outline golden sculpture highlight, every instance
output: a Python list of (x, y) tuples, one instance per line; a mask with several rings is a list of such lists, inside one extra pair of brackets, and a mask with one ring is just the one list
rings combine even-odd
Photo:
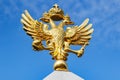
[[(65, 61), (67, 60), (68, 52), (71, 52), (75, 54), (79, 57), (81, 57), (83, 55), (85, 46), (89, 44), (89, 40), (91, 39), (91, 35), (93, 32), (92, 24), (88, 24), (89, 20), (87, 17), (86, 21), (85, 19), (82, 24), (78, 26), (77, 25), (72, 27), (67, 27), (66, 31), (62, 28), (66, 25), (70, 25), (75, 24), (69, 19), (71, 18), (67, 15), (64, 15), (64, 13), (62, 9), (61, 10), (57, 4), (56, 4), (47, 12), (45, 12), (40, 20), (42, 20), (42, 22), (40, 22), (36, 20), (33, 19), (27, 10), (24, 11), (26, 12), (22, 14), (22, 18), (21, 21), (23, 25), (23, 29), (25, 30), (27, 34), (31, 36), (33, 40), (32, 47), (33, 45), (33, 50), (39, 51), (42, 50), (49, 50), (51, 55), (52, 55), (53, 59), (57, 61), (55, 62), (54, 66), (54, 70), (59, 70), (66, 71), (68, 70), (67, 65)], [(74, 50), (70, 49), (70, 45), (79, 45), (82, 47), (78, 50)], [(42, 41), (46, 41), (46, 45), (45, 47), (43, 43), (42, 45)], [(60, 23), (57, 25), (56, 26), (55, 21), (59, 21)], [(48, 24), (45, 24), (46, 23)]]

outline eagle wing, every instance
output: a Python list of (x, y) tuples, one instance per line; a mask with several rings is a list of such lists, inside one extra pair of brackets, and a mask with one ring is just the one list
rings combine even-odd
[(33, 44), (31, 45), (33, 45), (33, 49), (36, 50), (42, 50), (43, 48), (42, 44), (42, 40), (47, 40), (51, 38), (51, 35), (45, 33), (43, 29), (44, 29), (46, 25), (41, 22), (37, 22), (39, 21), (33, 19), (27, 10), (24, 11), (26, 12), (22, 14), (21, 24), (22, 23), (23, 24), (23, 28), (29, 36), (31, 36), (33, 40)]
[(66, 31), (66, 36), (64, 37), (65, 41), (70, 42), (69, 44), (76, 45), (80, 45), (89, 44), (89, 40), (91, 39), (91, 35), (93, 32), (94, 31), (92, 27), (92, 24), (88, 24), (89, 20), (88, 17), (80, 26), (68, 27)]

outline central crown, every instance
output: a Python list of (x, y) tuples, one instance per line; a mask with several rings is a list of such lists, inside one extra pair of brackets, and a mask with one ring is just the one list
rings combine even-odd
[(60, 8), (59, 7), (57, 4), (54, 4), (52, 8), (47, 12), (43, 13), (43, 15), (41, 19), (39, 20), (43, 20), (41, 21), (48, 23), (49, 22), (49, 18), (50, 18), (55, 21), (66, 20), (66, 25), (74, 24), (70, 19), (70, 18), (68, 15), (64, 15), (64, 11)]

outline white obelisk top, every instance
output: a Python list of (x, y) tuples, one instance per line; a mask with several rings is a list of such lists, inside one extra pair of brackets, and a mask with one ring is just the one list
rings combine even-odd
[(71, 72), (67, 71), (55, 71), (53, 72), (43, 79), (44, 80), (84, 80), (84, 79)]

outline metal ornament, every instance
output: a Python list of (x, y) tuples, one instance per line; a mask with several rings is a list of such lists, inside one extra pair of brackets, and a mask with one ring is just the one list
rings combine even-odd
[[(23, 28), (29, 36), (31, 36), (33, 40), (32, 46), (35, 51), (45, 50), (49, 50), (51, 55), (52, 55), (52, 59), (56, 60), (56, 62), (54, 64), (54, 70), (63, 71), (68, 71), (67, 65), (65, 61), (67, 60), (68, 52), (71, 52), (75, 54), (79, 57), (81, 57), (82, 56), (84, 52), (84, 48), (89, 44), (89, 40), (91, 39), (91, 35), (93, 32), (92, 24), (88, 24), (89, 20), (88, 18), (84, 20), (82, 24), (78, 26), (77, 25), (72, 27), (67, 27), (66, 31), (62, 28), (66, 25), (70, 25), (75, 24), (69, 19), (71, 18), (67, 15), (64, 15), (64, 11), (61, 9), (59, 7), (56, 3), (49, 11), (44, 13), (42, 17), (42, 18), (39, 19), (43, 22), (39, 22), (38, 20), (34, 20), (26, 9), (22, 16), (22, 17), (21, 21), (23, 25)], [(70, 45), (79, 45), (82, 47), (78, 50), (74, 50), (70, 49)], [(55, 22), (58, 21), (60, 22), (59, 25), (56, 25)], [(42, 41), (46, 41), (46, 47), (45, 44), (42, 44)]]

